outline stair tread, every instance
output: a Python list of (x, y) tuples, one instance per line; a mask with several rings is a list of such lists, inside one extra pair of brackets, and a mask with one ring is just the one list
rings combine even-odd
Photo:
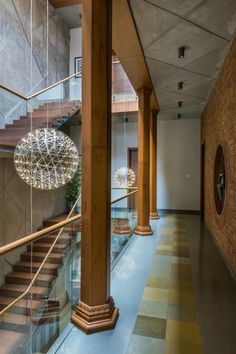
[[(30, 308), (32, 302), (32, 308), (34, 309), (39, 308), (42, 302), (41, 301), (25, 299), (21, 299), (11, 308), (14, 309), (14, 307), (18, 307), (25, 308), (27, 302), (27, 307)], [(8, 296), (4, 296), (0, 295), (0, 305), (9, 305), (15, 298)]]
[(27, 325), (31, 322), (30, 320), (30, 316), (28, 316), (23, 314), (11, 313), (5, 313), (2, 317), (0, 321), (0, 323), (12, 323), (18, 325)]
[[(48, 252), (33, 252), (33, 256), (40, 256), (45, 257), (47, 253)], [(57, 258), (61, 258), (61, 254), (55, 253), (51, 253), (49, 257), (51, 256), (52, 257)], [(31, 252), (26, 252), (24, 253), (22, 254), (24, 255), (31, 256)]]
[[(18, 332), (6, 330), (4, 329), (0, 329), (0, 335), (1, 341), (0, 354), (3, 354), (10, 353), (14, 350), (16, 350), (17, 345), (18, 345), (22, 342), (26, 335), (26, 334)], [(10, 338), (11, 340), (8, 339)]]
[[(15, 271), (10, 273), (5, 277), (12, 277), (16, 278), (27, 279), (31, 280), (32, 278), (32, 277), (31, 273), (23, 272), (19, 272)], [(55, 277), (53, 275), (49, 274), (39, 274), (37, 278), (39, 280), (45, 280), (50, 281), (54, 279)]]
[[(22, 292), (22, 293), (27, 290), (28, 286), (29, 285), (19, 284), (9, 283), (11, 284), (5, 284), (0, 287), (0, 291), (1, 289), (12, 290), (17, 290)], [(45, 295), (47, 292), (47, 288), (38, 286), (33, 286), (33, 293), (35, 293)]]
[[(44, 266), (44, 268), (53, 269), (51, 270), (58, 269), (58, 264), (56, 263), (52, 263), (46, 262)], [(17, 265), (14, 266), (27, 266), (31, 267), (31, 266), (30, 262), (25, 261), (21, 261), (15, 264)], [(39, 268), (41, 266), (42, 262), (32, 262), (32, 267), (35, 268)]]
[[(46, 248), (50, 248), (52, 244), (48, 243), (38, 242), (34, 242), (33, 249), (36, 246), (44, 247)], [(57, 243), (54, 246), (54, 247), (59, 248), (63, 248), (63, 249), (67, 247), (67, 245), (62, 243), (60, 243), (60, 238)], [(52, 242), (53, 244), (53, 241)]]

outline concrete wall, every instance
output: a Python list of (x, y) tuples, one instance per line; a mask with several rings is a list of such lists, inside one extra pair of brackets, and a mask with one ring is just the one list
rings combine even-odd
[[(236, 84), (236, 37), (235, 37), (224, 63), (220, 74), (213, 90), (202, 118), (202, 142), (205, 142), (205, 219), (209, 227), (217, 241), (234, 272), (236, 272), (236, 182)], [(226, 194), (224, 210), (222, 214), (218, 215), (216, 210), (214, 198), (214, 167), (216, 151), (219, 144), (223, 146), (225, 154), (226, 182)]]
[[(4, 158), (0, 158), (0, 245), (8, 244), (30, 233), (31, 231), (31, 220), (33, 231), (37, 230), (47, 218), (61, 214), (65, 211), (65, 191), (63, 188), (55, 191), (40, 191), (33, 188), (32, 197), (32, 202), (31, 204), (30, 187), (23, 182), (17, 174), (14, 166), (13, 159)], [(12, 264), (16, 263), (20, 254), (25, 249), (19, 249), (19, 251), (7, 253), (6, 255), (0, 257), (0, 285), (4, 279), (4, 275), (10, 271)], [(31, 218), (31, 206), (32, 208), (32, 221)]]
[[(0, 83), (5, 85), (25, 95), (31, 92), (30, 68), (31, 62), (30, 5), (30, 1), (26, 0), (0, 0)], [(69, 30), (67, 26), (56, 13), (54, 9), (50, 6), (50, 15), (48, 23), (49, 29), (49, 75), (48, 80), (49, 84), (54, 83), (68, 75), (69, 69)], [(46, 0), (33, 0), (33, 55), (32, 68), (33, 73), (32, 84), (34, 92), (39, 89), (46, 86), (47, 60), (47, 23)], [(10, 110), (22, 101), (10, 94), (3, 93), (2, 89), (0, 92), (0, 122), (8, 114)]]
[(158, 209), (186, 210), (200, 210), (200, 120), (196, 119), (186, 119), (184, 120), (170, 120), (158, 122), (158, 143), (157, 147), (158, 157), (158, 184), (157, 188), (158, 200)]

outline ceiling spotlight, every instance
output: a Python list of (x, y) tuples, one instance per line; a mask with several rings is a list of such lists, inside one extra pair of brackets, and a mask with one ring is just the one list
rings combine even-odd
[(183, 88), (183, 81), (179, 81), (181, 82), (178, 82), (178, 90), (182, 90)]
[(182, 107), (183, 105), (183, 101), (179, 101), (178, 103), (178, 107)]
[(179, 47), (178, 50), (178, 57), (182, 59), (183, 57), (184, 59), (185, 53), (185, 47)]
[(181, 117), (181, 113), (178, 113), (177, 118), (180, 119)]

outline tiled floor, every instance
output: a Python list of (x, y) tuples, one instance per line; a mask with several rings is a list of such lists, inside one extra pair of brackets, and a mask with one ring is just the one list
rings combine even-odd
[(112, 294), (121, 312), (115, 330), (87, 336), (69, 324), (66, 332), (62, 335), (48, 353), (95, 354), (236, 354), (236, 284), (210, 234), (198, 215), (167, 215), (152, 223), (155, 235), (151, 237), (136, 237), (121, 258), (113, 270), (111, 280)]
[(201, 346), (201, 339), (198, 321), (196, 301), (194, 293), (191, 265), (189, 255), (189, 250), (187, 232), (184, 217), (178, 216), (166, 216), (164, 222), (163, 226), (157, 239), (155, 254), (150, 271), (149, 276), (144, 292), (128, 350), (128, 354), (198, 354), (202, 353)]

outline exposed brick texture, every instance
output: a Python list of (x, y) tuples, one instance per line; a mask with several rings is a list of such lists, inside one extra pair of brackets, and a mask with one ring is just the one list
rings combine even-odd
[[(217, 241), (234, 272), (236, 273), (236, 37), (235, 37), (229, 50), (216, 83), (202, 117), (202, 142), (205, 142), (205, 219), (209, 227)], [(225, 153), (226, 175), (226, 198), (223, 213), (219, 216), (216, 211), (214, 197), (214, 164), (216, 151), (218, 144), (222, 145)]]

